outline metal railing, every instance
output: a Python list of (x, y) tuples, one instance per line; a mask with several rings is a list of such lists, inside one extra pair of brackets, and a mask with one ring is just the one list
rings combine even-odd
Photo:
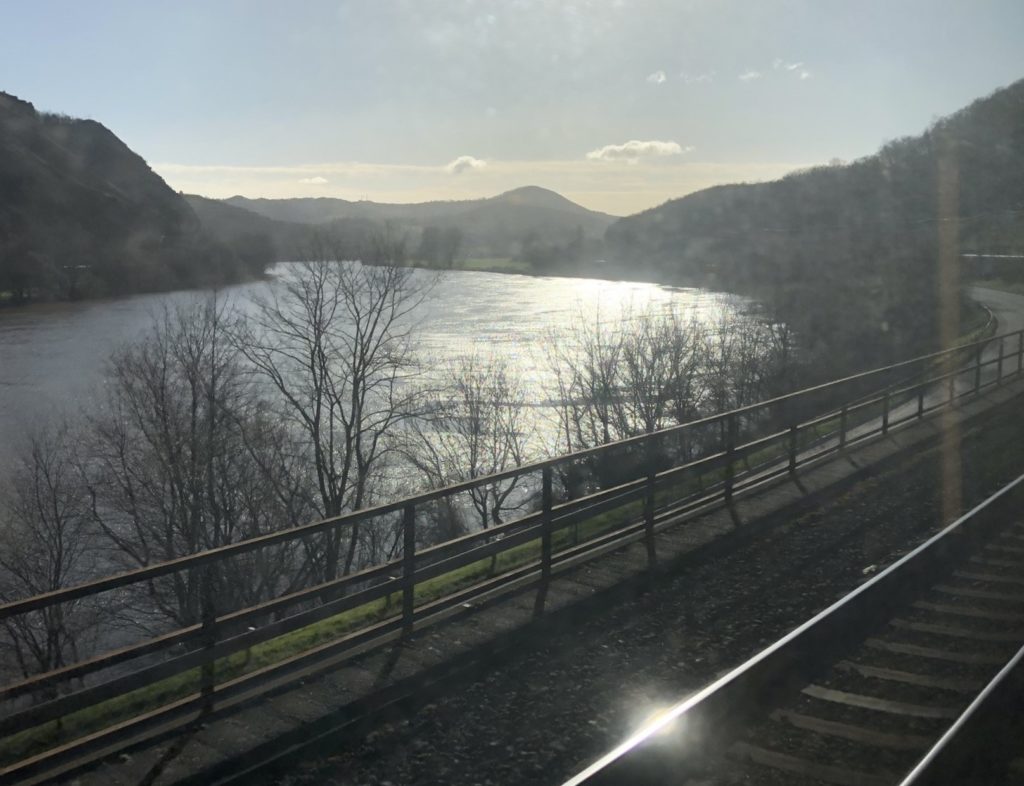
[[(555, 570), (633, 540), (644, 539), (651, 564), (657, 560), (655, 531), (681, 514), (716, 500), (731, 503), (736, 493), (942, 408), (1020, 373), (1024, 364), (1024, 330), (865, 372), (652, 433), (537, 462), (374, 507), (245, 540), (2, 605), (1, 621), (185, 573), (207, 592), (199, 622), (0, 687), (0, 700), (8, 709), (0, 720), (0, 736), (26, 732), (131, 693), (139, 711), (129, 718), (110, 712), (111, 727), (90, 729), (80, 739), (58, 740), (53, 748), (14, 759), (9, 754), (0, 778), (27, 778), (133, 740), (153, 729), (183, 724), (276, 687), (369, 641), (408, 634), (416, 627), (502, 589), (538, 587), (537, 610), (543, 610), (545, 589)], [(211, 588), (217, 567), (234, 558), (373, 520), (388, 520), (401, 529), (399, 556), (340, 577), (240, 609), (217, 609)], [(507, 523), (417, 549), (417, 512), (436, 502), (489, 485), (527, 478), (541, 491), (539, 509)], [(223, 667), (229, 657), (372, 604), (380, 606), (364, 624), (246, 673)], [(571, 499), (556, 499), (556, 474), (613, 457), (631, 457), (635, 475), (624, 482)], [(157, 691), (173, 678), (184, 681), (177, 692)], [(153, 689), (149, 705), (136, 692)], [(489, 566), (468, 576), (459, 574), (489, 562)], [(941, 362), (953, 370), (934, 372)]]

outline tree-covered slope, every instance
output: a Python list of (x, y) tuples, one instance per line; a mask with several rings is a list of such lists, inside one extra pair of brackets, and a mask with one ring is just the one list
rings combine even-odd
[(99, 122), (40, 113), (29, 103), (0, 92), (0, 293), (19, 301), (39, 297), (70, 299), (98, 295), (223, 283), (261, 272), (247, 266), (234, 250), (209, 238), (189, 205), (149, 168), (146, 162)]
[(922, 134), (888, 143), (877, 153), (847, 165), (820, 167), (767, 183), (722, 186), (701, 191), (616, 222), (605, 234), (609, 256), (623, 264), (647, 267), (652, 275), (675, 280), (700, 280), (720, 287), (755, 291), (801, 332), (805, 344), (823, 355), (839, 351), (855, 362), (880, 361), (936, 345), (939, 320), (952, 317), (939, 309), (940, 258), (959, 268), (959, 254), (968, 250), (1004, 251), (1024, 249), (1024, 81), (1019, 81), (934, 124)]

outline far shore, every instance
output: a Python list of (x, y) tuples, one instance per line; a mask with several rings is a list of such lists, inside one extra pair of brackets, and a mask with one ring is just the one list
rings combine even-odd
[[(713, 289), (717, 291), (732, 291), (726, 288), (696, 281), (668, 281), (662, 276), (657, 276), (653, 270), (629, 269), (603, 264), (594, 264), (588, 267), (555, 267), (549, 270), (537, 270), (528, 262), (511, 258), (475, 258), (457, 259), (450, 267), (427, 263), (419, 260), (407, 260), (406, 267), (443, 272), (471, 272), (526, 276), (540, 278), (586, 278), (613, 281), (629, 281), (660, 284), (673, 287)], [(8, 293), (0, 292), (0, 314), (18, 312), (26, 309), (69, 308), (90, 304), (121, 301), (138, 296), (208, 291), (213, 287), (198, 287), (189, 289), (141, 291), (70, 300), (45, 300), (35, 299), (20, 303), (13, 302)], [(217, 288), (223, 290), (270, 279), (273, 275), (268, 272), (262, 276), (235, 282)], [(302, 261), (290, 259), (273, 263), (278, 264)]]

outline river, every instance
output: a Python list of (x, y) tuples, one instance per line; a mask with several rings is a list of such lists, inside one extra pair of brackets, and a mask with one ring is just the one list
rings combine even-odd
[[(438, 368), (446, 361), (474, 351), (485, 356), (493, 352), (513, 362), (523, 375), (534, 404), (541, 405), (552, 385), (544, 351), (548, 337), (567, 330), (578, 320), (618, 320), (625, 311), (674, 307), (688, 311), (701, 320), (716, 321), (723, 312), (742, 310), (746, 301), (737, 296), (689, 288), (677, 288), (648, 283), (451, 271), (442, 275), (419, 310), (418, 346), (428, 368)], [(113, 350), (143, 333), (165, 303), (185, 302), (209, 293), (178, 292), (67, 304), (47, 304), (0, 310), (0, 464), (6, 463), (27, 428), (58, 415), (92, 407), (102, 394), (105, 363)], [(231, 287), (222, 292), (242, 311), (251, 307), (253, 298), (277, 285), (277, 278), (290, 272), (288, 264), (277, 265), (268, 280)], [(433, 275), (423, 271), (415, 271), (419, 277)]]

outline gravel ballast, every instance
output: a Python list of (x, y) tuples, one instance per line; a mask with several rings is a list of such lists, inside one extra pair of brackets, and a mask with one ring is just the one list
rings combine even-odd
[[(757, 537), (738, 541), (735, 549), (662, 579), (645, 594), (554, 633), (540, 644), (531, 644), (478, 678), (463, 680), (401, 722), (383, 723), (357, 739), (340, 738), (325, 758), (305, 761), (285, 774), (264, 776), (285, 786), (305, 784), (558, 784), (629, 734), (646, 716), (699, 688), (726, 669), (735, 666), (847, 592), (950, 521), (950, 512), (943, 513), (943, 455), (940, 446), (907, 458), (899, 466), (859, 482), (808, 514), (767, 527)], [(958, 446), (963, 508), (969, 508), (1019, 473), (1024, 464), (1024, 420), (1013, 401), (982, 416)]]

